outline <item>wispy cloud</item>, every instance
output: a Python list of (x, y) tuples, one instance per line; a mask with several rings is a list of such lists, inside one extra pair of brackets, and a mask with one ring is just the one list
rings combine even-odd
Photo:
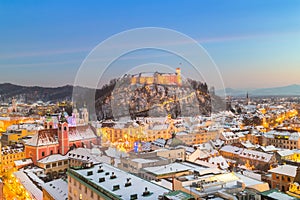
[(4, 54), (0, 55), (0, 59), (12, 59), (17, 58), (32, 57), (51, 56), (69, 54), (78, 53), (82, 53), (86, 52), (87, 54), (90, 50), (91, 52), (91, 48), (86, 47), (82, 47), (82, 48), (63, 49), (50, 50), (46, 50), (27, 52), (29, 51), (24, 52), (12, 53), (8, 54)]
[(30, 63), (24, 63), (18, 64), (14, 63), (10, 64), (11, 63), (7, 64), (4, 63), (0, 64), (0, 69), (9, 68), (11, 69), (12, 68), (35, 67), (46, 67), (58, 65), (68, 64), (72, 64), (81, 63), (81, 60), (69, 60), (67, 61), (51, 62), (46, 62)]

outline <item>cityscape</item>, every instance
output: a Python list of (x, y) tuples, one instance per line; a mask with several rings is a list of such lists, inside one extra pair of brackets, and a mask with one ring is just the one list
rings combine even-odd
[(299, 73), (299, 16), (300, 2), (290, 0), (291, 6), (279, 1), (209, 2), (205, 1), (125, 2), (118, 1), (106, 2), (86, 1), (62, 2), (50, 1), (36, 2), (29, 0), (24, 2), (12, 1), (0, 1), (0, 22), (4, 22), (0, 50), (0, 200), (156, 200), (292, 200), (300, 199), (300, 84)]

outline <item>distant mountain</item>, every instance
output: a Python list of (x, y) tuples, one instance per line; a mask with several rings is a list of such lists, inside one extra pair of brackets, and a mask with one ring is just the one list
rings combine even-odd
[(48, 87), (28, 86), (24, 86), (16, 85), (8, 83), (2, 83), (4, 84), (0, 84), (0, 100), (5, 101), (14, 97), (19, 98), (17, 99), (22, 99), (27, 102), (35, 102), (39, 100), (41, 100), (45, 102), (52, 101), (54, 102), (62, 100), (70, 100), (72, 96), (73, 86), (68, 85), (60, 87), (54, 87), (52, 88)]
[[(263, 88), (257, 89), (248, 89), (250, 90), (244, 89), (240, 89), (226, 88), (225, 91), (226, 95), (229, 96), (245, 96), (247, 92), (252, 96), (300, 96), (300, 85), (296, 84), (292, 84), (294, 85), (291, 85), (280, 87)], [(216, 93), (218, 95), (223, 95), (224, 91), (222, 90), (217, 90)]]

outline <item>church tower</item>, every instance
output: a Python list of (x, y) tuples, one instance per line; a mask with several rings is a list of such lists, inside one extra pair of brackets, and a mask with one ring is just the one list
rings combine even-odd
[(62, 111), (61, 114), (58, 126), (58, 138), (59, 148), (59, 152), (61, 155), (65, 155), (68, 152), (69, 148), (69, 129), (67, 121), (64, 115), (64, 111)]
[(82, 116), (83, 122), (87, 124), (89, 121), (89, 115), (88, 111), (86, 107), (86, 104), (84, 104), (84, 108), (82, 110), (82, 114), (81, 112)]
[(246, 105), (249, 105), (250, 103), (250, 98), (248, 93), (247, 91), (246, 98)]
[(53, 129), (54, 127), (53, 119), (52, 118), (50, 113), (50, 109), (49, 111), (48, 109), (45, 117), (44, 126), (45, 129)]
[(72, 117), (75, 118), (75, 122), (77, 126), (80, 122), (80, 118), (79, 113), (77, 109), (76, 104), (74, 104), (73, 112), (72, 113)]
[(12, 112), (17, 112), (17, 101), (14, 97), (12, 100)]

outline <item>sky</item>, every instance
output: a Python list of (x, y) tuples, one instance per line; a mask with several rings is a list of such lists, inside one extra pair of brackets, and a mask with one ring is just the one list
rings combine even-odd
[[(139, 1), (135, 0), (121, 1), (89, 1), (46, 0), (42, 1), (32, 0), (0, 0), (0, 83), (6, 82), (15, 84), (33, 86), (33, 85), (54, 87), (68, 84), (73, 85), (80, 68), (92, 50), (103, 41), (121, 32), (136, 28), (151, 27), (158, 27), (174, 30), (196, 40), (204, 49), (216, 66), (224, 83), (224, 87), (239, 88), (257, 88), (281, 86), (292, 84), (300, 84), (300, 11), (300, 1), (294, 0), (285, 1), (271, 0), (232, 1), (212, 0), (203, 1), (195, 0), (187, 1), (165, 0)], [(193, 73), (180, 64), (182, 60), (166, 54), (166, 53), (146, 51), (129, 53), (127, 57), (121, 56), (119, 60), (111, 65), (110, 72), (105, 75), (106, 80), (120, 76), (120, 71), (132, 71), (128, 66), (134, 68), (141, 65), (149, 68), (148, 63), (168, 64), (174, 67), (181, 67), (187, 77)], [(180, 42), (174, 40), (174, 44), (169, 45), (180, 44)], [(117, 44), (114, 49), (119, 48)], [(99, 59), (104, 55), (100, 54)]]

